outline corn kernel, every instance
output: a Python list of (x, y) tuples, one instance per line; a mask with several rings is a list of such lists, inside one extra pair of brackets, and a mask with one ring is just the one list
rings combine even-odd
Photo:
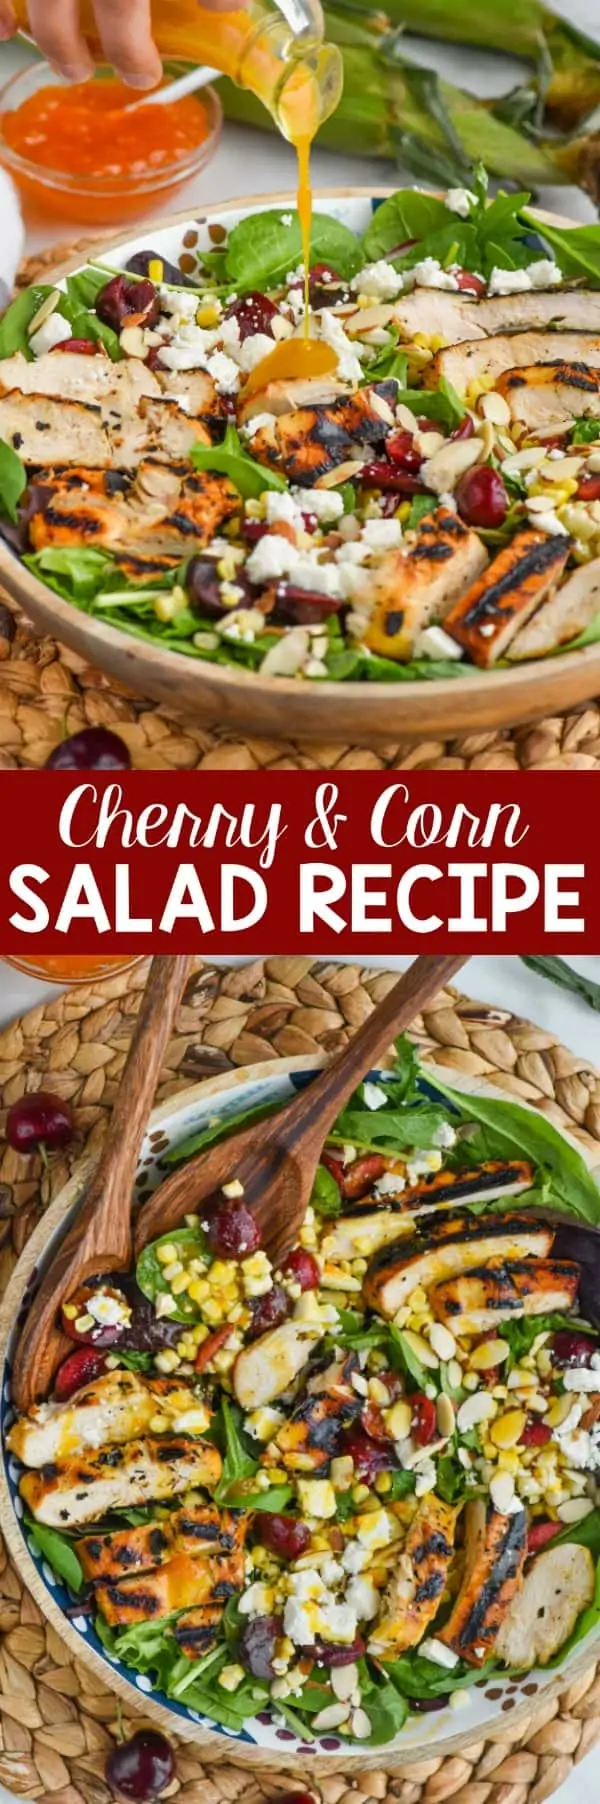
[(526, 1414), (524, 1410), (515, 1409), (507, 1411), (496, 1419), (490, 1430), (490, 1436), (496, 1447), (504, 1449), (513, 1447), (519, 1443), (526, 1421)]
[(377, 1477), (375, 1481), (375, 1489), (378, 1495), (384, 1495), (388, 1493), (392, 1486), (392, 1478), (390, 1473), (386, 1472), (381, 1472)]
[(202, 306), (200, 306), (196, 314), (196, 323), (200, 328), (205, 329), (213, 327), (217, 325), (219, 321), (220, 315), (218, 307), (209, 303)]
[(224, 1312), (220, 1303), (213, 1298), (209, 1297), (203, 1305), (203, 1309), (206, 1320), (213, 1325), (217, 1325), (221, 1323), (224, 1318)]
[(219, 1684), (229, 1692), (234, 1692), (244, 1680), (246, 1676), (245, 1669), (240, 1665), (232, 1663), (223, 1667), (219, 1675)]
[(210, 1295), (210, 1286), (207, 1280), (203, 1279), (195, 1279), (189, 1284), (188, 1291), (189, 1298), (192, 1302), (198, 1304), (203, 1304)]
[(183, 1272), (183, 1263), (176, 1258), (164, 1267), (164, 1278), (169, 1284)]
[(151, 1418), (149, 1425), (150, 1432), (154, 1434), (161, 1434), (170, 1428), (169, 1418), (165, 1415), (159, 1413)]
[(519, 1472), (521, 1464), (519, 1453), (516, 1448), (499, 1450), (497, 1463), (500, 1470), (508, 1472), (514, 1476)]
[(97, 1325), (94, 1318), (86, 1312), (75, 1319), (75, 1329), (79, 1334), (87, 1333), (94, 1329)]
[(162, 283), (164, 275), (164, 265), (161, 258), (150, 258), (148, 266), (148, 279), (154, 283)]
[(181, 1362), (178, 1353), (173, 1349), (163, 1349), (155, 1357), (155, 1364), (158, 1370), (166, 1374), (174, 1372), (179, 1366)]
[(185, 1271), (181, 1271), (171, 1282), (171, 1291), (174, 1296), (182, 1295), (189, 1290), (190, 1280), (189, 1276)]

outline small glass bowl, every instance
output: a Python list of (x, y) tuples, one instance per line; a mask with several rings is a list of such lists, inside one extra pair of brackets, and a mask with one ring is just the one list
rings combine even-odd
[[(36, 61), (12, 77), (0, 90), (0, 161), (14, 178), (24, 198), (24, 210), (28, 217), (52, 214), (94, 228), (99, 225), (117, 225), (145, 215), (159, 207), (166, 209), (173, 196), (205, 167), (215, 154), (222, 128), (222, 108), (215, 90), (210, 85), (198, 91), (199, 128), (204, 128), (196, 148), (184, 158), (144, 173), (98, 178), (69, 169), (55, 169), (40, 165), (23, 156), (7, 143), (4, 134), (4, 118), (43, 87), (67, 85), (45, 61)], [(187, 62), (165, 62), (165, 74), (174, 80), (189, 68)], [(100, 65), (91, 81), (90, 86), (112, 75), (112, 71)]]
[(106, 978), (110, 979), (143, 961), (145, 955), (103, 957), (99, 954), (94, 956), (77, 955), (25, 957), (4, 955), (3, 962), (31, 978), (68, 987), (84, 984), (89, 986)]

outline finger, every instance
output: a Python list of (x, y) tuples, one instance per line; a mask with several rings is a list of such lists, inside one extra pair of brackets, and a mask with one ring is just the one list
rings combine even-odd
[(29, 25), (32, 37), (54, 68), (71, 81), (86, 81), (93, 71), (93, 62), (79, 26), (79, 9), (78, 0), (29, 0), (28, 11)]
[(124, 81), (133, 87), (144, 89), (153, 87), (160, 81), (162, 73), (161, 59), (152, 38), (150, 19), (150, 0), (94, 0), (95, 17), (106, 57)]
[(17, 29), (16, 20), (12, 7), (8, 0), (0, 0), (0, 41), (5, 41), (11, 38)]

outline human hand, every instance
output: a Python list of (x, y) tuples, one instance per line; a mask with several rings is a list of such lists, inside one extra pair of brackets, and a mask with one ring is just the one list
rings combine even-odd
[[(94, 14), (105, 57), (125, 83), (137, 89), (150, 89), (159, 82), (162, 72), (161, 58), (152, 37), (149, 0), (94, 0)], [(79, 0), (41, 0), (28, 0), (29, 31), (36, 44), (57, 71), (71, 81), (86, 81), (93, 73), (93, 60), (81, 28)], [(10, 38), (16, 30), (16, 22), (10, 0), (0, 0), (0, 41)], [(201, 0), (211, 11), (231, 10), (246, 4), (246, 0)]]

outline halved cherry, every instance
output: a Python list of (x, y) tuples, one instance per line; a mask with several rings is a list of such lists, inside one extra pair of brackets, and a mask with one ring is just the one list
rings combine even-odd
[(473, 419), (467, 413), (459, 424), (451, 433), (449, 437), (452, 442), (470, 439), (473, 435), (475, 429)]
[(423, 459), (415, 443), (414, 435), (406, 430), (400, 430), (390, 434), (386, 441), (386, 453), (393, 463), (400, 466), (405, 470), (415, 472), (420, 469)]
[(57, 352), (62, 353), (70, 353), (82, 355), (93, 356), (99, 352), (100, 346), (98, 342), (86, 339), (70, 338), (61, 342), (53, 347), (53, 354)]
[(465, 269), (453, 271), (457, 284), (458, 289), (462, 292), (466, 293), (470, 293), (479, 298), (486, 294), (487, 290), (487, 286), (484, 279)]
[(360, 472), (360, 482), (363, 487), (374, 488), (407, 496), (425, 492), (425, 486), (418, 476), (408, 471), (403, 470), (389, 462), (381, 460), (365, 464)]
[(410, 1433), (411, 1439), (415, 1441), (418, 1446), (428, 1445), (433, 1439), (436, 1433), (437, 1421), (435, 1401), (428, 1398), (422, 1393), (418, 1393), (409, 1399), (412, 1409), (412, 1415)]
[(546, 1445), (552, 1438), (551, 1428), (539, 1418), (530, 1418), (526, 1424), (520, 1437), (520, 1444), (525, 1446), (540, 1447)]
[(95, 1348), (83, 1345), (66, 1358), (57, 1371), (55, 1382), (55, 1394), (58, 1401), (63, 1402), (68, 1400), (85, 1385), (94, 1382), (106, 1369), (106, 1354)]
[(528, 1532), (527, 1547), (530, 1554), (537, 1553), (561, 1532), (561, 1522), (545, 1521), (537, 1521), (531, 1525)]
[(600, 500), (600, 474), (596, 475), (591, 473), (581, 476), (577, 490), (576, 499), (589, 502)]
[(342, 1168), (341, 1179), (338, 1175), (338, 1180), (341, 1184), (342, 1194), (345, 1199), (357, 1200), (368, 1193), (376, 1181), (382, 1176), (386, 1169), (386, 1160), (382, 1154), (367, 1154), (357, 1158)]

